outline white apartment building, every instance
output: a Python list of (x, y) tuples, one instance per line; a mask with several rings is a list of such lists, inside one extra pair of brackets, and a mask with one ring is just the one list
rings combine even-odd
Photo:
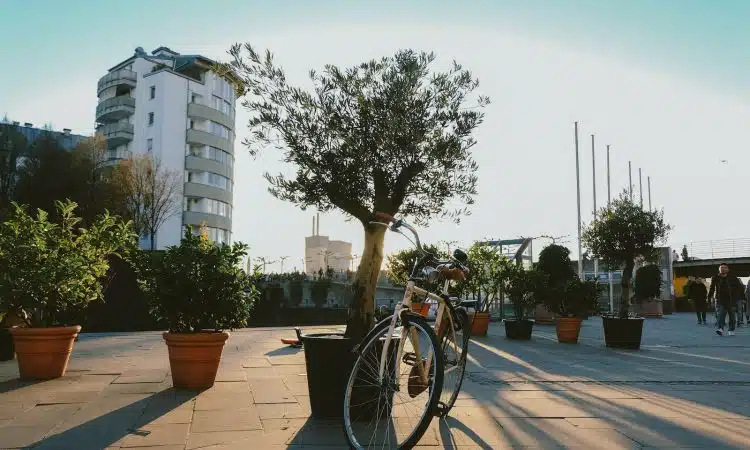
[(111, 68), (98, 82), (98, 104), (96, 110), (97, 131), (107, 138), (109, 158), (114, 161), (126, 159), (135, 154), (151, 153), (168, 169), (184, 172), (182, 213), (172, 216), (156, 233), (156, 249), (162, 249), (179, 243), (185, 225), (192, 225), (196, 228), (205, 222), (210, 236), (216, 243), (231, 242), (234, 167), (235, 111), (236, 95), (233, 80), (221, 77), (211, 71), (214, 61), (199, 55), (182, 55), (166, 47), (160, 47), (148, 54), (140, 47), (135, 50), (135, 54)]

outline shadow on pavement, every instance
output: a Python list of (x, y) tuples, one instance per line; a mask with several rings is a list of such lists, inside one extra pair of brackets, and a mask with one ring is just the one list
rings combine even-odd
[(145, 446), (149, 444), (137, 442), (151, 435), (153, 429), (148, 426), (199, 395), (199, 391), (177, 391), (171, 388), (102, 414), (96, 403), (88, 404), (79, 410), (69, 419), (52, 430), (53, 434), (35, 443), (31, 448), (48, 450), (57, 449), (74, 449), (78, 450), (103, 449), (126, 440), (126, 446)]

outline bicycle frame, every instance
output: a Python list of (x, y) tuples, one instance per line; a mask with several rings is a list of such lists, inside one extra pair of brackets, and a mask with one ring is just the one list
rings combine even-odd
[[(458, 353), (452, 314), (445, 314), (446, 304), (446, 300), (442, 297), (416, 286), (414, 281), (409, 280), (407, 284), (403, 300), (401, 304), (396, 308), (392, 316), (388, 334), (385, 341), (379, 367), (379, 376), (378, 381), (382, 383), (389, 347), (399, 318), (402, 318), (402, 314), (411, 310), (412, 298), (415, 294), (420, 295), (438, 302), (438, 310), (436, 314), (436, 320), (434, 328), (439, 331), (441, 328), (442, 321), (447, 315), (449, 323), (449, 329), (453, 336), (453, 346)], [(415, 350), (416, 356), (415, 360), (418, 364), (418, 371), (423, 383), (427, 384), (429, 380), (426, 369), (430, 367), (433, 355), (428, 353), (425, 365), (420, 364), (422, 360), (419, 347), (419, 343), (414, 332), (408, 337), (411, 342)], [(401, 337), (397, 354), (396, 364), (397, 373), (400, 373), (400, 366), (403, 354), (403, 350), (406, 339), (407, 330), (404, 328), (401, 333)], [(443, 290), (443, 294), (447, 295), (448, 292), (449, 280), (445, 280)]]

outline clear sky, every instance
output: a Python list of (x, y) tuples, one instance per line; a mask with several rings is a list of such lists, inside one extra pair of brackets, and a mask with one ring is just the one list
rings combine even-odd
[[(271, 48), (294, 82), (305, 83), (308, 70), (329, 63), (349, 65), (406, 47), (436, 51), (440, 64), (456, 59), (481, 79), (480, 92), (493, 98), (474, 150), (480, 169), (479, 195), (472, 214), (459, 225), (436, 222), (423, 232), (425, 241), (451, 240), (466, 244), (485, 237), (506, 238), (544, 234), (570, 236), (568, 244), (575, 245), (576, 221), (573, 121), (580, 121), (584, 221), (591, 220), (592, 192), (590, 133), (597, 134), (597, 199), (600, 206), (606, 201), (605, 144), (612, 144), (612, 192), (627, 187), (627, 162), (632, 159), (637, 196), (637, 168), (652, 178), (652, 204), (665, 210), (666, 218), (676, 227), (671, 242), (749, 237), (750, 135), (750, 50), (750, 2), (739, 0), (573, 0), (377, 1), (168, 1), (0, 0), (0, 35), (4, 67), (0, 74), (0, 111), (19, 121), (66, 127), (84, 135), (93, 132), (97, 80), (140, 45), (149, 52), (162, 44), (182, 53), (200, 53), (223, 60), (230, 43), (249, 42), (261, 49)], [(253, 161), (240, 145), (248, 115), (238, 111), (234, 238), (249, 243), (253, 256), (290, 256), (285, 267), (299, 266), (313, 214), (272, 198), (261, 173), (285, 170), (272, 151)], [(335, 213), (322, 217), (321, 234), (353, 242), (357, 254), (362, 242), (360, 226)], [(407, 244), (399, 236), (389, 236), (385, 246), (390, 252)]]

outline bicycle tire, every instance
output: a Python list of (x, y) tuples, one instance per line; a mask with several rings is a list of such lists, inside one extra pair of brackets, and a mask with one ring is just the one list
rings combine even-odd
[[(438, 343), (434, 330), (423, 317), (409, 312), (404, 312), (408, 317), (409, 326), (414, 326), (425, 332), (433, 347), (433, 363), (436, 368), (432, 383), (432, 388), (427, 406), (418, 425), (412, 433), (398, 448), (407, 450), (413, 448), (423, 436), (436, 414), (437, 406), (442, 389), (444, 367), (443, 362), (443, 354)], [(348, 416), (347, 404), (351, 396), (351, 392), (358, 368), (362, 361), (362, 355), (378, 341), (381, 334), (387, 331), (392, 318), (387, 318), (375, 325), (370, 338), (359, 347), (358, 355), (348, 380), (344, 397), (344, 419), (342, 424), (345, 437), (350, 448), (355, 449), (364, 448), (353, 442), (350, 433), (351, 418), (347, 420)]]
[[(460, 371), (460, 375), (457, 380), (455, 388), (450, 397), (448, 402), (444, 404), (439, 403), (437, 411), (439, 417), (443, 417), (447, 416), (455, 404), (462, 385), (465, 374), (469, 343), (471, 335), (471, 323), (469, 320), (468, 314), (465, 310), (461, 309), (457, 311), (457, 316), (461, 316), (459, 320), (462, 320), (462, 336), (461, 355), (457, 365)], [(448, 334), (443, 339), (443, 344), (449, 344), (448, 339)]]

